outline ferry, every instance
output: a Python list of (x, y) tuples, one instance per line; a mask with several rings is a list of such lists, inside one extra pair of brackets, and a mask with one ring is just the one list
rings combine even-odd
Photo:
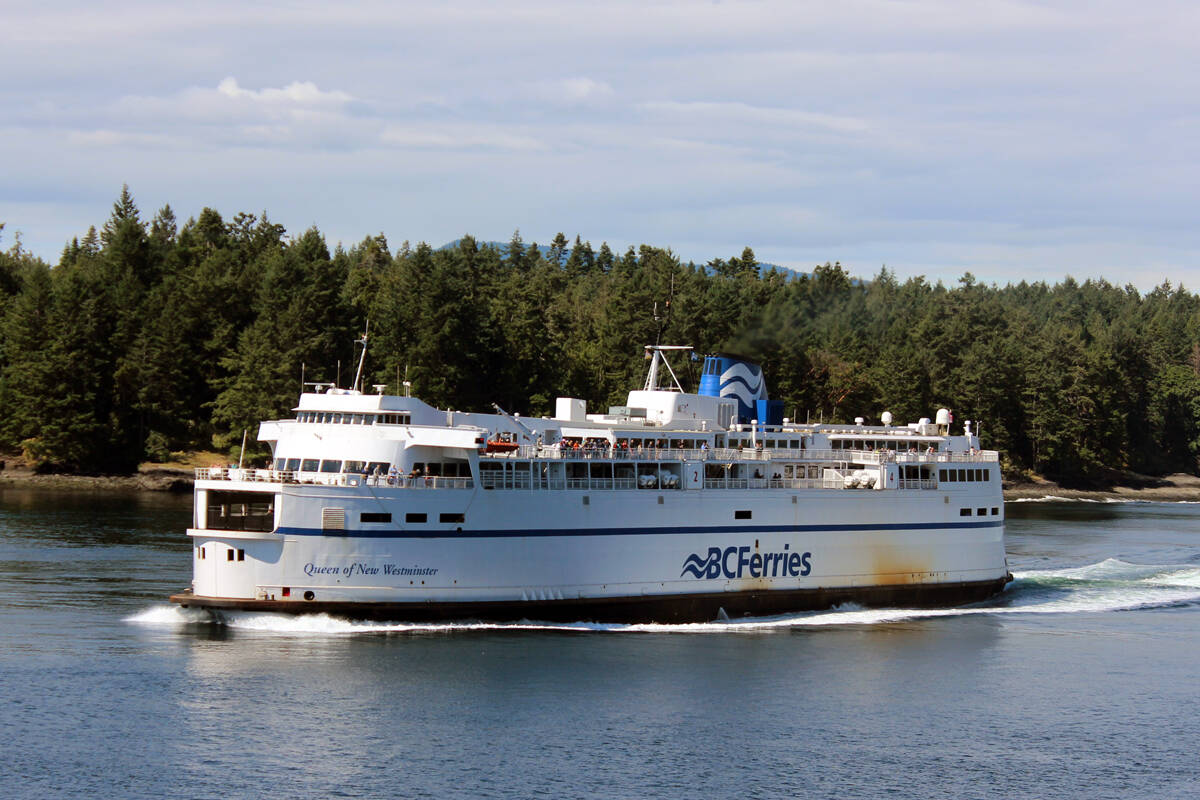
[(523, 417), (495, 406), (492, 414), (436, 408), (413, 396), (409, 384), (399, 396), (361, 386), (366, 337), (352, 389), (318, 384), (301, 393), (293, 418), (261, 422), (257, 437), (273, 452), (267, 467), (220, 466), (195, 471), (191, 588), (169, 598), (181, 606), (221, 613), (241, 610), (406, 621), (462, 619), (624, 622), (688, 622), (824, 609), (849, 602), (867, 607), (933, 607), (979, 602), (1001, 591), (1009, 580), (998, 452), (983, 449), (968, 420), (956, 434), (948, 408), (909, 424), (895, 424), (887, 411), (875, 423), (802, 423), (782, 417), (782, 403), (769, 398), (762, 369), (747, 359), (728, 354), (705, 355), (697, 392), (685, 392), (670, 362), (691, 347), (648, 345), (649, 372), (643, 388), (629, 392), (626, 404), (592, 414), (581, 398), (557, 397), (554, 417)]

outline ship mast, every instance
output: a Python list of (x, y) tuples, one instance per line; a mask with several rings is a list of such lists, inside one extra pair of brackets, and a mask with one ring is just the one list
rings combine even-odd
[[(677, 377), (663, 353), (669, 351), (689, 351), (694, 349), (690, 346), (655, 345), (645, 345), (646, 357), (652, 360), (644, 388), (647, 391), (654, 391), (659, 389), (658, 383), (659, 369), (660, 364), (666, 367), (674, 385), (673, 390), (683, 393), (684, 391)], [(668, 386), (666, 390), (671, 391), (672, 387)]]
[(362, 345), (362, 349), (352, 389), (361, 392), (361, 386), (362, 374), (367, 346), (369, 327), (369, 320), (368, 318), (362, 337), (355, 342)]

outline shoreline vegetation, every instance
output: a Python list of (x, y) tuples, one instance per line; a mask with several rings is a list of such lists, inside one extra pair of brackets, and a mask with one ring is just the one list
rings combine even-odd
[[(885, 267), (872, 277), (853, 276), (835, 261), (799, 273), (761, 263), (749, 246), (736, 256), (697, 263), (646, 243), (621, 252), (558, 233), (546, 248), (523, 240), (518, 230), (506, 244), (465, 237), (437, 250), (426, 243), (391, 245), (382, 234), (330, 249), (319, 228), (290, 233), (263, 213), (225, 217), (210, 207), (181, 223), (168, 205), (146, 222), (125, 186), (106, 223), (69, 242), (53, 266), (23, 250), (18, 236), (0, 257), (0, 450), (43, 476), (84, 475), (83, 483), (173, 484), (187, 478), (160, 472), (175, 454), (208, 451), (220, 462), (238, 461), (244, 434), (264, 420), (288, 416), (300, 392), (318, 382), (346, 387), (358, 380), (363, 331), (370, 333), (360, 384), (399, 396), (407, 391), (439, 409), (485, 409), (494, 403), (527, 417), (553, 414), (556, 397), (580, 398), (596, 411), (623, 404), (645, 377), (644, 345), (653, 342), (691, 345), (696, 354), (734, 352), (758, 363), (790, 420), (849, 424), (859, 413), (909, 424), (945, 408), (979, 434), (984, 448), (1004, 454), (1004, 474), (1014, 482), (1041, 476), (1054, 483), (1011, 490), (1121, 494), (1124, 485), (1144, 496), (1191, 490), (1156, 476), (1200, 473), (1200, 295), (1166, 282), (1147, 293), (1097, 280), (986, 285), (967, 272), (951, 287), (916, 276), (902, 281)], [(681, 358), (675, 365), (685, 386), (696, 386), (700, 361)], [(247, 463), (270, 456), (262, 442), (246, 442)]]

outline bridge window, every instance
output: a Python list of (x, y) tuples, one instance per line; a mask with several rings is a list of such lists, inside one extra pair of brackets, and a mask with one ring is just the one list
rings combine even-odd
[(342, 460), (323, 460), (320, 465), (320, 471), (323, 473), (337, 473), (341, 472)]
[(274, 530), (274, 494), (261, 492), (208, 491), (206, 528), (222, 530), (270, 531)]
[(300, 470), (304, 472), (314, 472), (318, 471), (320, 463), (320, 459), (302, 459)]

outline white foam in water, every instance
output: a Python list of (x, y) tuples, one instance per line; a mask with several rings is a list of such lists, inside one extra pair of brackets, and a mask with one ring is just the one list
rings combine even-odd
[[(496, 631), (588, 632), (681, 634), (758, 633), (791, 628), (875, 625), (930, 618), (983, 615), (1096, 613), (1200, 603), (1200, 567), (1189, 565), (1143, 565), (1108, 559), (1097, 564), (1052, 570), (1031, 570), (1018, 573), (1007, 591), (987, 603), (955, 608), (933, 609), (865, 609), (849, 603), (827, 611), (683, 624), (556, 623), (528, 621), (506, 623), (470, 622), (420, 623), (356, 621), (322, 614), (295, 615), (243, 612), (221, 612), (220, 622), (235, 630), (287, 636), (339, 636), (363, 634), (427, 634)], [(155, 606), (126, 619), (132, 623), (161, 626), (180, 626), (213, 620), (206, 611), (168, 606)]]
[(1053, 495), (1047, 495), (1039, 497), (1024, 497), (1006, 501), (1017, 504), (1026, 503), (1082, 503), (1105, 504), (1148, 504), (1183, 505), (1200, 504), (1200, 500), (1163, 500), (1136, 498), (1108, 497), (1098, 499), (1094, 498), (1068, 497)]
[(159, 605), (125, 618), (125, 621), (144, 625), (168, 627), (176, 627), (191, 624), (211, 622), (212, 618), (204, 611), (200, 609), (183, 608), (173, 605), (169, 606)]

